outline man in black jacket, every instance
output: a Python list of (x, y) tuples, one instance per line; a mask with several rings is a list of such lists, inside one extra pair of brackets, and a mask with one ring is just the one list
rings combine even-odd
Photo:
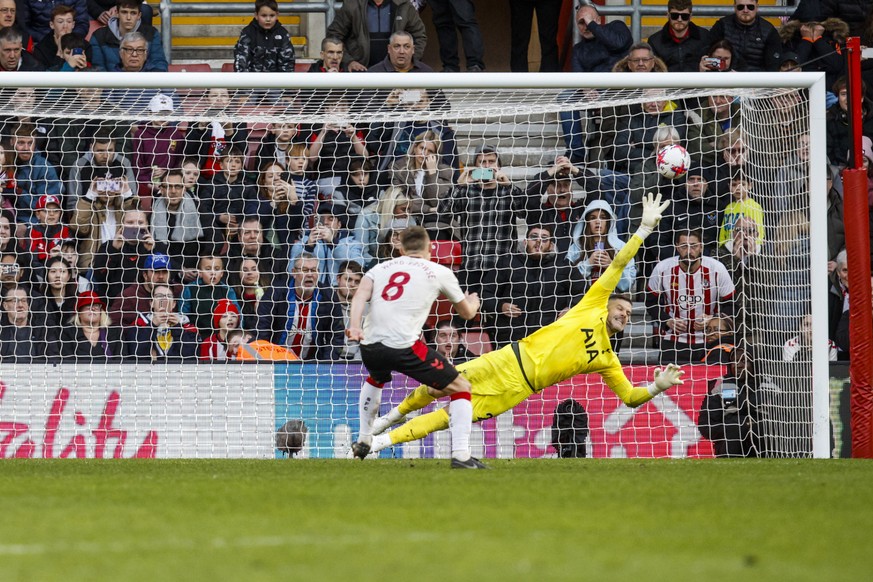
[(692, 13), (692, 0), (669, 0), (667, 6), (669, 20), (660, 31), (656, 32), (649, 37), (648, 42), (652, 47), (656, 56), (660, 58), (667, 64), (669, 72), (698, 72), (700, 64), (700, 59), (707, 51), (710, 44), (708, 30), (698, 26), (691, 21)]
[(0, 30), (0, 71), (45, 71), (44, 67), (31, 54), (24, 50), (23, 45), (23, 34), (13, 27), (7, 27)]
[(748, 71), (778, 71), (780, 65), (782, 45), (777, 29), (758, 14), (758, 0), (734, 0), (734, 14), (724, 17), (717, 21), (710, 31), (710, 42), (714, 43), (721, 40), (726, 40), (730, 42), (736, 54), (741, 57), (740, 61), (744, 63), (744, 69)]
[(360, 348), (357, 342), (350, 342), (345, 335), (345, 330), (348, 326), (351, 302), (363, 276), (363, 269), (356, 261), (343, 261), (340, 265), (336, 285), (326, 291), (322, 300), (318, 305), (316, 320), (316, 330), (317, 360), (360, 361)]
[[(47, 344), (45, 334), (47, 326), (38, 322), (33, 321), (33, 311), (30, 307), (31, 301), (27, 287), (16, 285), (3, 288), (2, 306), (4, 311), (0, 317), (0, 361), (12, 361), (25, 363), (39, 358), (58, 355), (58, 345), (56, 341)], [(45, 307), (39, 309), (44, 312)]]
[(178, 313), (174, 294), (170, 286), (163, 284), (153, 286), (150, 312), (146, 314), (139, 314), (133, 326), (126, 329), (124, 333), (124, 354), (137, 361), (146, 362), (196, 361), (199, 340), (196, 329), (186, 315)]

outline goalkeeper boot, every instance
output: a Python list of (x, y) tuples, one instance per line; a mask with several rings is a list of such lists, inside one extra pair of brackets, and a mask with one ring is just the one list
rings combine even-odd
[(451, 469), (490, 469), (480, 461), (474, 457), (470, 457), (468, 460), (464, 461), (454, 458), (452, 458), (451, 463)]
[(373, 421), (372, 426), (372, 433), (374, 436), (382, 433), (392, 426), (406, 421), (406, 416), (399, 413), (396, 407), (389, 411), (386, 415), (380, 416)]
[(371, 448), (370, 444), (363, 442), (358, 441), (352, 444), (351, 450), (354, 457), (364, 460), (370, 452)]

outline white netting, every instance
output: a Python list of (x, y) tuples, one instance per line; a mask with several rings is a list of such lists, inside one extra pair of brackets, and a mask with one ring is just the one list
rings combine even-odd
[[(477, 430), (476, 453), (488, 456), (548, 455), (552, 414), (558, 401), (571, 396), (584, 404), (590, 417), (589, 454), (599, 456), (711, 455), (710, 437), (720, 452), (808, 456), (812, 450), (812, 359), (803, 319), (812, 312), (810, 276), (809, 97), (803, 89), (193, 89), (180, 86), (164, 89), (0, 88), (4, 180), (0, 278), (4, 287), (0, 421), (19, 421), (19, 432), (1, 424), (0, 456), (41, 456), (40, 438), (71, 442), (126, 397), (137, 402), (124, 417), (133, 439), (148, 444), (152, 424), (171, 434), (172, 445), (155, 445), (156, 456), (272, 456), (272, 431), (289, 420), (302, 420), (308, 430), (304, 456), (342, 456), (357, 425), (357, 390), (362, 377), (358, 348), (344, 338), (350, 296), (363, 270), (398, 253), (396, 234), (411, 223), (425, 225), (434, 240), (434, 260), (456, 269), (464, 287), (483, 297), (482, 317), (469, 324), (454, 321), (444, 300), (435, 304), (424, 337), (458, 361), (507, 345), (550, 323), (579, 300), (638, 225), (642, 194), (655, 190), (674, 203), (616, 289), (635, 301), (634, 316), (614, 346), (636, 386), (649, 382), (653, 365), (674, 362), (691, 365), (687, 385), (636, 411), (626, 407), (594, 376), (568, 379)], [(233, 359), (299, 359), (276, 368), (275, 380), (252, 374), (251, 391), (220, 366)], [(668, 142), (684, 145), (693, 159), (689, 176), (670, 181), (656, 172), (655, 153)], [(393, 449), (402, 456), (442, 456), (448, 451), (442, 435)], [(383, 401), (395, 405), (407, 390), (399, 379)], [(189, 421), (192, 416), (215, 424), (211, 438)], [(731, 370), (739, 352), (755, 373)], [(69, 455), (94, 453), (87, 443), (69, 448)], [(218, 394), (206, 413), (203, 390)]]

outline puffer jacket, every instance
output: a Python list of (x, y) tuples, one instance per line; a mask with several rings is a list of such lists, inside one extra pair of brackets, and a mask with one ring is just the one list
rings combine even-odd
[(75, 10), (75, 22), (73, 31), (86, 38), (90, 27), (90, 18), (88, 13), (86, 0), (29, 0), (16, 2), (17, 12), (16, 23), (28, 34), (33, 38), (34, 43), (39, 42), (45, 36), (52, 33), (50, 26), (52, 10), (59, 5), (69, 6)]
[(655, 55), (663, 60), (670, 72), (698, 72), (701, 58), (708, 50), (710, 45), (708, 29), (698, 26), (693, 22), (689, 22), (689, 33), (681, 42), (676, 42), (671, 34), (670, 24), (666, 23), (663, 28), (650, 36), (648, 40), (654, 51)]
[(239, 72), (295, 72), (295, 53), (289, 32), (278, 22), (269, 30), (262, 28), (254, 18), (242, 31), (234, 49), (234, 71)]
[(832, 18), (839, 18), (848, 24), (850, 36), (860, 36), (863, 32), (863, 26), (866, 19), (873, 10), (873, 0), (821, 0), (821, 18), (825, 19)]
[(775, 27), (764, 19), (759, 17), (749, 26), (741, 25), (733, 14), (722, 18), (715, 23), (710, 32), (710, 41), (714, 43), (720, 40), (728, 40), (734, 49), (742, 58), (741, 62), (745, 64), (744, 71), (777, 71), (780, 65), (779, 61), (782, 48), (778, 32)]
[[(107, 26), (100, 28), (94, 32), (90, 39), (91, 49), (93, 57), (92, 64), (107, 71), (114, 71), (121, 64), (120, 51), (121, 35), (117, 16), (109, 20)], [(158, 30), (150, 25), (144, 25), (140, 21), (133, 31), (143, 34), (147, 42), (148, 48), (148, 54), (143, 70), (167, 72), (168, 64), (163, 48), (161, 36)]]

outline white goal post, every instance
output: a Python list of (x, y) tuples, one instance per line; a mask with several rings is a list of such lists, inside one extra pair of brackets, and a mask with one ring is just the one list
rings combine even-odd
[[(706, 110), (708, 97), (727, 94), (735, 118), (717, 133), (729, 137), (732, 128), (745, 151), (742, 172), (766, 215), (750, 258), (734, 267), (747, 272), (742, 296), (725, 316), (736, 344), (756, 354), (758, 401), (756, 447), (763, 456), (831, 457), (830, 435), (826, 199), (825, 77), (818, 73), (665, 73), (651, 74), (499, 73), (381, 74), (85, 73), (8, 73), (0, 77), (0, 118), (5, 119), (2, 169), (18, 188), (4, 195), (17, 213), (10, 230), (35, 258), (39, 252), (30, 234), (41, 223), (40, 190), (24, 208), (21, 174), (15, 126), (46, 128), (46, 147), (59, 123), (99, 121), (129, 128), (159, 120), (198, 130), (205, 141), (197, 158), (218, 176), (223, 170), (219, 152), (231, 143), (221, 126), (235, 124), (252, 131), (244, 150), (249, 202), (276, 211), (277, 202), (257, 198), (268, 159), (254, 159), (276, 123), (294, 125), (295, 143), (323, 148), (320, 130), (348, 122), (351, 156), (357, 139), (366, 144), (382, 201), (397, 183), (393, 178), (418, 139), (405, 127), (450, 127), (454, 152), (435, 151), (450, 177), (427, 215), (426, 167), (413, 167), (397, 195), (409, 197), (411, 211), (400, 217), (453, 232), (462, 252), (482, 248), (483, 256), (446, 257), (446, 263), (465, 270), (473, 262), (482, 275), (467, 282), (493, 301), (478, 326), (463, 333), (473, 354), (516, 338), (502, 306), (511, 302), (512, 277), (486, 241), (469, 238), (500, 231), (500, 225), (463, 225), (449, 199), (464, 197), (464, 179), (485, 144), (498, 150), (506, 179), (520, 196), (571, 147), (566, 132), (571, 126), (585, 153), (569, 162), (591, 173), (593, 182), (573, 181), (574, 220), (582, 224), (582, 210), (598, 197), (609, 202), (624, 239), (633, 220), (634, 192), (649, 185), (684, 194), (684, 182), (664, 183), (646, 163), (654, 143), (638, 141), (666, 124), (646, 120), (646, 104), (657, 101), (661, 112), (681, 111), (680, 139), (713, 186), (724, 183), (724, 202), (730, 201), (736, 168), (723, 166), (721, 145), (695, 152), (686, 140), (717, 141), (690, 112)], [(89, 360), (63, 351), (61, 323), (53, 356), (22, 363), (18, 354), (0, 360), (0, 456), (46, 456), (47, 433), (54, 456), (106, 454), (107, 409), (117, 409), (131, 442), (117, 456), (229, 457), (278, 455), (271, 445), (275, 430), (289, 420), (304, 420), (308, 430), (301, 457), (342, 457), (357, 429), (357, 392), (362, 373), (350, 351), (339, 347), (340, 359), (309, 356), (290, 364), (258, 364), (259, 373), (230, 374), (221, 359), (230, 344), (219, 334), (223, 311), (189, 312), (216, 329), (200, 328), (195, 363), (161, 360), (137, 359), (123, 338), (108, 361)], [(626, 408), (594, 378), (569, 381), (535, 396), (517, 410), (482, 425), (474, 453), (495, 457), (554, 456), (549, 442), (552, 414), (559, 399), (572, 396), (588, 407), (592, 431), (587, 445), (589, 456), (711, 456), (713, 446), (697, 432), (696, 417), (723, 362), (692, 367), (690, 387), (673, 389), (636, 411)], [(245, 212), (226, 209), (204, 217), (203, 202), (217, 190), (203, 177), (197, 205), (203, 232), (196, 239), (199, 256), (185, 256), (192, 247), (157, 244), (174, 260), (179, 289), (196, 283), (202, 256), (220, 255), (228, 279), (235, 275), (240, 295), (260, 288), (251, 312), (239, 300), (242, 324), (257, 339), (263, 305), (284, 276), (283, 305), (269, 316), (288, 317), (263, 338), (291, 350), (304, 349), (290, 338), (317, 342), (300, 329), (287, 305), (299, 252), (293, 250), (319, 223), (311, 206), (293, 238), (271, 221), (258, 244), (273, 245), (269, 262), (259, 257), (263, 285), (246, 287), (242, 269), (245, 253), (231, 256)], [(640, 383), (658, 362), (658, 342), (670, 334), (645, 286), (655, 264), (672, 254), (673, 234), (699, 228), (681, 216), (672, 216), (627, 283), (637, 309), (619, 354), (630, 378)], [(143, 280), (143, 262), (134, 281), (90, 274), (113, 237), (85, 229), (70, 190), (78, 174), (66, 162), (58, 168), (63, 211), (80, 258), (91, 252), (79, 291), (92, 289), (109, 311), (124, 285)], [(314, 156), (306, 172), (319, 193), (312, 203), (346, 208), (338, 224), (352, 232), (363, 221), (345, 191), (350, 159), (341, 159), (344, 175), (332, 173), (337, 161)], [(571, 274), (539, 295), (536, 309), (556, 311), (535, 320), (547, 325), (593, 276), (573, 287), (586, 251), (575, 262), (559, 249), (557, 272)], [(139, 150), (126, 152), (137, 177), (130, 191), (147, 209), (142, 237), (152, 236), (155, 202), (164, 196), (165, 167), (136, 167)], [(390, 250), (390, 226), (402, 224), (374, 200), (363, 198), (360, 205), (371, 209), (369, 266)], [(527, 230), (544, 225), (556, 242), (559, 224), (546, 224), (528, 200), (509, 226), (523, 256)], [(54, 257), (47, 251), (27, 266), (31, 281), (2, 281), (8, 289), (25, 282), (29, 293), (50, 297), (44, 264)], [(782, 348), (807, 316), (812, 318), (810, 349), (791, 362), (782, 360)], [(392, 448), (384, 455), (410, 457), (444, 456), (444, 436)], [(86, 88), (103, 89), (103, 101), (91, 111), (80, 110), (74, 93)], [(724, 248), (734, 223), (723, 228), (724, 204), (719, 208), (712, 254)], [(228, 89), (230, 102), (218, 110), (209, 104), (208, 89)], [(341, 283), (324, 271), (331, 262), (319, 261), (325, 296)], [(398, 403), (412, 382), (399, 382), (385, 402)], [(60, 395), (69, 416), (52, 425)], [(151, 110), (155, 95), (168, 95), (167, 110)], [(213, 331), (226, 344), (200, 351)], [(622, 166), (612, 165), (619, 146), (628, 153)], [(164, 449), (157, 430), (173, 435)], [(126, 224), (118, 207), (118, 238)], [(190, 401), (181, 394), (187, 384), (194, 387)], [(146, 326), (152, 313), (133, 314)], [(235, 382), (250, 377), (252, 392)], [(552, 209), (544, 185), (541, 203)], [(124, 411), (125, 398), (138, 403)], [(290, 148), (280, 165), (287, 170)], [(434, 142), (446, 146), (449, 133)], [(119, 338), (130, 333), (119, 323)], [(22, 87), (36, 91), (20, 98)], [(208, 397), (213, 380), (217, 397)]]

